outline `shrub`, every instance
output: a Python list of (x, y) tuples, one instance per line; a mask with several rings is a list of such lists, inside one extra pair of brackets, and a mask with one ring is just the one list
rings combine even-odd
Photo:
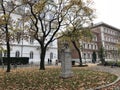
[(106, 61), (104, 65), (107, 66), (116, 66), (120, 67), (120, 61), (116, 63), (115, 61)]
[[(12, 61), (9, 63), (14, 64), (19, 64), (17, 65), (24, 64), (28, 64), (29, 62), (29, 58), (27, 57), (10, 57), (10, 61)], [(6, 65), (7, 63), (7, 59), (8, 61), (7, 57), (3, 57), (3, 63)], [(0, 66), (2, 63), (2, 62), (0, 62)]]

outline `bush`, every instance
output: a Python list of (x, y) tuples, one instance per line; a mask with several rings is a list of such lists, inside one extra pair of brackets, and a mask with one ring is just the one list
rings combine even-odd
[(107, 66), (116, 66), (120, 67), (120, 62), (117, 62), (117, 63), (114, 61), (106, 61), (104, 65)]
[[(18, 64), (16, 65), (24, 64), (28, 64), (29, 62), (29, 58), (27, 57), (10, 57), (10, 61), (12, 61), (9, 63), (14, 64)], [(3, 57), (3, 62), (6, 66), (7, 63), (7, 59), (8, 61), (7, 57)], [(0, 66), (2, 64), (0, 60)]]

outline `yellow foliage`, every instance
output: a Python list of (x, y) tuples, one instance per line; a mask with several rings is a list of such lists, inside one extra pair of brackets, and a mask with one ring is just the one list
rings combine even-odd
[(45, 9), (46, 0), (41, 0), (37, 3), (35, 3), (35, 5), (33, 7), (35, 13), (41, 13), (39, 12), (43, 11), (44, 7)]
[(7, 20), (9, 17), (7, 14), (5, 15), (0, 16), (0, 25), (3, 25), (7, 23)]
[(80, 0), (72, 0), (69, 2), (73, 5), (83, 6), (82, 5), (82, 1)]

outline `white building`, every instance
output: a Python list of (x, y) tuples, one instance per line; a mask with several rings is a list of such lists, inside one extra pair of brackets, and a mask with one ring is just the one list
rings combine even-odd
[[(11, 44), (10, 43), (11, 55), (9, 56), (14, 57), (29, 57), (29, 63), (31, 63), (31, 62), (39, 64), (40, 60), (40, 52), (41, 54), (40, 49), (40, 44), (38, 44), (38, 43), (35, 39), (31, 38), (30, 38), (27, 40), (22, 40), (25, 38), (21, 38), (19, 41), (19, 42), (15, 40), (14, 40), (10, 42)], [(58, 59), (58, 53), (57, 48), (58, 50), (57, 44), (57, 40), (56, 40), (52, 42), (51, 42), (47, 49), (45, 59), (45, 64), (49, 63), (48, 62), (48, 59), (52, 60), (52, 63), (56, 62), (54, 61)], [(11, 15), (15, 21), (16, 20), (18, 20), (16, 19), (21, 17), (21, 16), (17, 14), (13, 14)], [(6, 57), (6, 52), (2, 52), (0, 55), (4, 57)], [(3, 44), (1, 44), (4, 49), (6, 50), (6, 46), (4, 42), (1, 43)], [(49, 35), (46, 40), (46, 42), (48, 38), (49, 40)], [(18, 12), (22, 10), (17, 10)], [(7, 6), (9, 6), (8, 4)]]
[[(38, 41), (32, 40), (30, 39), (29, 41), (23, 40), (22, 42), (22, 40), (18, 43), (19, 42), (15, 42), (11, 44), (11, 57), (29, 57), (29, 63), (33, 62), (34, 63), (38, 63), (39, 65), (40, 59), (40, 45), (36, 42)], [(55, 61), (56, 59), (57, 61), (58, 56), (57, 45), (57, 41), (55, 41), (51, 43), (48, 48), (46, 53), (45, 60), (46, 65), (48, 61), (48, 58), (52, 60), (53, 64)], [(2, 56), (5, 57), (6, 57), (6, 52), (2, 53)], [(4, 50), (6, 47), (6, 45), (3, 45)]]

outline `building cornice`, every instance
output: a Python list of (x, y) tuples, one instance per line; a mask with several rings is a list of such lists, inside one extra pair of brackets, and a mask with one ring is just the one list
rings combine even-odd
[(113, 26), (103, 22), (99, 22), (101, 23), (93, 24), (92, 28), (96, 28), (102, 26), (112, 29), (119, 31), (120, 31), (120, 29), (117, 28)]

